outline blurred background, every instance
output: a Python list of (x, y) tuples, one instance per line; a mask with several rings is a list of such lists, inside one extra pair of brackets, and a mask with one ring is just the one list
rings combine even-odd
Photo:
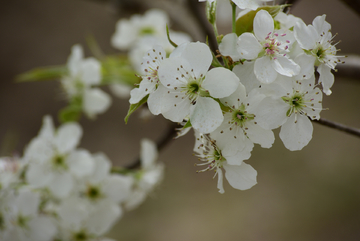
[[(198, 161), (192, 154), (194, 138), (192, 133), (170, 143), (160, 154), (160, 160), (166, 164), (165, 180), (139, 209), (124, 214), (108, 236), (119, 240), (174, 241), (192, 240), (299, 241), (360, 240), (360, 139), (314, 123), (313, 139), (302, 151), (289, 152), (278, 137), (279, 130), (275, 130), (276, 142), (270, 150), (256, 146), (249, 162), (258, 172), (258, 184), (248, 191), (236, 191), (226, 183), (224, 195), (219, 194), (216, 187), (216, 180), (212, 179), (213, 173), (195, 173), (199, 168), (193, 165)], [(15, 150), (20, 156), (25, 146), (38, 132), (43, 115), (50, 114), (55, 120), (58, 110), (66, 105), (57, 81), (29, 83), (14, 83), (15, 76), (36, 67), (65, 64), (70, 53), (71, 46), (77, 43), (86, 46), (85, 37), (92, 33), (106, 55), (119, 52), (110, 46), (110, 39), (115, 30), (115, 23), (121, 18), (128, 18), (132, 12), (142, 13), (148, 8), (155, 7), (165, 9), (170, 15), (173, 29), (187, 31), (197, 40), (204, 40), (198, 25), (192, 22), (193, 18), (183, 0), (129, 0), (107, 1), (45, 0), (2, 0), (0, 4), (0, 76), (0, 155), (8, 155)], [(114, 97), (110, 110), (93, 121), (82, 118), (81, 125), (85, 128), (81, 146), (93, 152), (104, 151), (116, 165), (130, 164), (138, 155), (140, 139), (144, 137), (156, 140), (161, 137), (169, 123), (160, 116), (144, 122), (134, 114), (126, 126), (123, 121), (128, 109), (128, 102)], [(360, 17), (339, 0), (300, 0), (290, 9), (293, 14), (300, 17), (309, 25), (317, 15), (327, 14), (326, 20), (331, 23), (333, 34), (338, 33), (334, 41), (342, 41), (337, 47), (342, 49), (341, 54), (360, 54)], [(360, 128), (360, 76), (345, 78), (338, 75), (330, 97), (324, 97), (323, 106), (330, 109), (322, 112), (321, 117)], [(91, 56), (87, 48), (86, 57)]]

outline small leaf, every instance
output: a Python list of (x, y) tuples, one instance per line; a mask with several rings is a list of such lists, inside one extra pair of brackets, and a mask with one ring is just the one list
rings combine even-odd
[(82, 109), (75, 106), (71, 106), (71, 105), (66, 107), (61, 110), (60, 109), (59, 116), (59, 121), (60, 119), (61, 123), (72, 122), (76, 122), (80, 119), (81, 115), (81, 110)]
[(289, 5), (287, 4), (288, 5), (267, 6), (261, 7), (256, 10), (250, 11), (245, 14), (236, 20), (236, 32), (237, 36), (239, 36), (243, 33), (248, 32), (252, 32), (253, 30), (253, 21), (257, 12), (261, 10), (265, 10), (268, 11), (273, 18), (285, 7)]
[(43, 81), (56, 79), (61, 77), (67, 73), (67, 68), (64, 64), (64, 66), (52, 66), (36, 68), (29, 71), (16, 76), (16, 81), (19, 82)]
[(127, 115), (124, 120), (125, 120), (126, 125), (128, 121), (128, 119), (132, 113), (142, 105), (147, 102), (147, 100), (149, 96), (148, 94), (147, 96), (146, 96), (141, 100), (137, 103), (135, 104), (131, 104), (128, 111)]

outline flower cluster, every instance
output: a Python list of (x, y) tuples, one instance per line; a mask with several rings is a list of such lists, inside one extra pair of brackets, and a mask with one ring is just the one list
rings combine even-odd
[[(301, 19), (269, 8), (257, 10), (254, 15), (252, 32), (235, 32), (219, 37), (219, 55), (215, 57), (205, 43), (195, 42), (188, 42), (178, 45), (168, 57), (163, 47), (159, 45), (152, 48), (145, 53), (142, 63), (142, 80), (139, 86), (131, 91), (130, 105), (138, 105), (146, 101), (151, 113), (155, 115), (161, 114), (167, 119), (184, 125), (184, 134), (191, 127), (195, 130), (196, 142), (194, 150), (206, 168), (200, 171), (213, 170), (219, 178), (218, 187), (220, 192), (224, 193), (222, 168), (226, 171), (225, 176), (232, 187), (242, 190), (250, 188), (256, 183), (257, 172), (249, 165), (242, 161), (249, 159), (255, 143), (264, 148), (270, 148), (275, 140), (272, 130), (281, 126), (280, 138), (288, 150), (300, 150), (311, 141), (313, 128), (310, 120), (319, 120), (322, 107), (322, 92), (330, 96), (334, 78), (331, 72), (339, 61), (335, 47), (332, 43), (332, 38), (330, 24), (325, 21), (325, 15), (316, 17), (311, 25), (306, 25)], [(232, 1), (240, 8), (256, 9), (261, 1)], [(315, 67), (320, 75), (319, 82), (315, 80)], [(238, 15), (240, 19), (246, 13)], [(241, 5), (249, 2), (249, 6)]]
[(22, 157), (17, 159), (5, 158), (0, 159), (0, 239), (16, 241), (39, 241), (62, 240), (70, 241), (97, 240), (109, 240), (102, 237), (122, 215), (123, 209), (130, 210), (141, 204), (149, 192), (161, 181), (163, 173), (163, 164), (156, 164), (157, 152), (155, 144), (146, 139), (142, 140), (141, 147), (141, 157), (142, 165), (141, 169), (132, 172), (125, 169), (115, 172), (109, 159), (102, 153), (91, 154), (85, 149), (77, 148), (83, 131), (78, 123), (66, 123), (55, 129), (52, 120), (49, 116), (44, 116), (43, 125), (37, 137), (32, 140), (26, 148)]

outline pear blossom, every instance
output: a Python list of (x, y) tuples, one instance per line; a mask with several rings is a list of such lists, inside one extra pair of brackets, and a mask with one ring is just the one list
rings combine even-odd
[(190, 43), (183, 47), (183, 51), (176, 53), (178, 56), (169, 58), (163, 61), (158, 70), (158, 75), (161, 82), (167, 89), (161, 93), (163, 97), (157, 104), (161, 106), (163, 116), (175, 122), (182, 122), (185, 118), (189, 117), (193, 127), (203, 133), (209, 133), (216, 129), (223, 121), (223, 117), (221, 109), (218, 103), (212, 98), (222, 98), (228, 96), (235, 91), (239, 83), (238, 77), (228, 69), (222, 68), (214, 68), (208, 71), (212, 61), (212, 56), (209, 47), (202, 43)]
[(152, 141), (148, 139), (142, 139), (141, 142), (140, 156), (141, 164), (141, 168), (135, 175), (135, 182), (133, 187), (131, 193), (125, 201), (124, 206), (126, 210), (132, 210), (140, 205), (145, 199), (148, 194), (153, 191), (156, 186), (162, 181), (164, 173), (164, 165), (161, 163), (156, 163), (158, 158), (158, 154), (156, 144)]
[(233, 165), (229, 164), (226, 158), (222, 154), (222, 150), (217, 146), (216, 142), (207, 135), (204, 135), (195, 131), (196, 143), (195, 142), (194, 152), (198, 155), (196, 155), (202, 163), (196, 165), (200, 166), (204, 165), (207, 167), (197, 172), (211, 171), (215, 171), (214, 179), (218, 175), (218, 180), (217, 187), (220, 193), (224, 193), (223, 182), (223, 177), (224, 175), (222, 169), (226, 170), (225, 171), (225, 177), (229, 183), (233, 188), (241, 190), (245, 190), (249, 189), (257, 183), (256, 179), (257, 171), (252, 167), (248, 164), (242, 162), (238, 165)]
[(220, 100), (224, 105), (228, 107), (229, 111), (225, 112), (223, 122), (215, 131), (210, 134), (213, 139), (216, 140), (216, 145), (221, 148), (223, 156), (227, 159), (228, 163), (233, 165), (240, 164), (244, 160), (250, 158), (250, 154), (255, 142), (266, 148), (270, 148), (275, 140), (273, 132), (270, 130), (265, 129), (257, 125), (257, 119), (252, 110), (257, 107), (257, 104), (266, 96), (253, 89), (247, 97), (245, 87), (240, 83), (236, 91), (228, 97), (222, 98)]
[(322, 107), (322, 94), (320, 89), (315, 86), (315, 79), (314, 76), (308, 79), (298, 80), (286, 77), (278, 78), (273, 84), (262, 89), (262, 93), (269, 95), (263, 99), (257, 106), (254, 111), (257, 118), (257, 121), (260, 126), (271, 129), (281, 126), (280, 137), (286, 147), (290, 150), (300, 150), (309, 143), (312, 137), (313, 127), (309, 118), (319, 120)]
[(157, 9), (150, 9), (142, 16), (138, 14), (133, 15), (129, 20), (123, 19), (119, 20), (116, 26), (116, 30), (111, 40), (112, 45), (116, 48), (120, 50), (127, 50), (133, 47), (134, 44), (142, 37), (150, 35), (155, 36), (161, 38), (166, 38), (166, 25), (169, 21), (168, 20), (168, 15), (164, 11)]
[(254, 60), (254, 72), (258, 80), (262, 83), (268, 84), (273, 82), (276, 78), (278, 74), (290, 77), (297, 75), (300, 70), (300, 66), (287, 56), (292, 43), (294, 40), (292, 32), (280, 30), (274, 32), (274, 20), (268, 12), (264, 10), (260, 10), (256, 15), (254, 19), (254, 34), (246, 32), (241, 35), (237, 38), (236, 33), (229, 34), (224, 37), (219, 47), (221, 53), (226, 56), (230, 56), (235, 62), (241, 59)]
[(27, 187), (22, 187), (15, 193), (14, 191), (6, 202), (8, 206), (2, 217), (3, 227), (0, 233), (1, 240), (24, 241), (51, 241), (55, 237), (56, 231), (55, 220), (48, 216), (40, 214), (38, 211), (41, 199), (39, 193), (33, 191)]
[(43, 125), (38, 136), (31, 141), (25, 151), (23, 160), (28, 166), (26, 173), (26, 180), (35, 187), (47, 187), (53, 195), (60, 198), (67, 197), (74, 186), (74, 178), (86, 175), (92, 172), (93, 168), (93, 159), (88, 151), (80, 149), (75, 149), (78, 144), (82, 134), (82, 130), (78, 123), (67, 123), (62, 125), (55, 131), (52, 120), (49, 116), (45, 116), (43, 120)]
[(61, 81), (62, 86), (66, 92), (67, 98), (71, 101), (75, 99), (80, 100), (81, 106), (84, 112), (91, 118), (106, 111), (111, 103), (111, 99), (107, 93), (98, 88), (92, 87), (101, 83), (101, 64), (95, 58), (91, 57), (84, 59), (83, 56), (83, 48), (79, 45), (75, 45), (72, 47), (71, 54), (68, 59), (67, 66), (69, 71), (69, 75), (63, 77)]
[(300, 21), (295, 24), (294, 31), (295, 37), (299, 44), (301, 48), (305, 50), (306, 53), (312, 57), (314, 62), (317, 67), (317, 72), (320, 74), (319, 83), (321, 83), (323, 87), (323, 92), (327, 95), (331, 95), (331, 88), (334, 82), (334, 77), (330, 70), (335, 70), (336, 64), (339, 62), (341, 62), (336, 55), (337, 50), (335, 46), (336, 44), (332, 46), (332, 41), (333, 37), (330, 31), (332, 26), (327, 22), (325, 20), (326, 15), (325, 14), (321, 16), (317, 16), (313, 21), (312, 25), (307, 25)]

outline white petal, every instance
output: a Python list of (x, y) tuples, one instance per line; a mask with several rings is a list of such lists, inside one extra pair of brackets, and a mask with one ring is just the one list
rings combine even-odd
[(333, 92), (330, 89), (332, 86), (334, 82), (334, 76), (331, 72), (331, 68), (324, 64), (320, 64), (322, 65), (318, 66), (317, 71), (320, 75), (319, 79), (319, 83), (322, 83), (323, 88), (323, 92), (327, 95), (329, 95)]
[(236, 90), (230, 96), (220, 99), (221, 103), (228, 106), (234, 106), (236, 109), (240, 107), (241, 103), (245, 103), (247, 99), (246, 92), (246, 90), (243, 84), (239, 83), (239, 84)]
[(142, 166), (143, 169), (147, 169), (154, 165), (158, 157), (157, 147), (155, 143), (149, 139), (143, 138), (141, 141), (140, 158)]
[(230, 56), (234, 62), (239, 60), (241, 56), (240, 55), (237, 51), (237, 44), (238, 38), (236, 34), (235, 33), (231, 33), (224, 36), (219, 46), (219, 50), (222, 55), (225, 56)]
[(223, 173), (221, 169), (219, 167), (216, 171), (218, 175), (218, 177), (217, 188), (219, 189), (219, 193), (223, 194), (225, 192), (223, 186)]
[(244, 62), (243, 64), (239, 64), (237, 65), (233, 68), (233, 72), (239, 77), (241, 83), (245, 86), (247, 93), (251, 92), (251, 90), (252, 90), (259, 87), (261, 84), (257, 78), (254, 72), (254, 66), (255, 62), (253, 61), (251, 62)]
[(264, 10), (260, 10), (255, 16), (253, 25), (254, 33), (257, 39), (261, 41), (265, 40), (265, 39), (269, 33), (273, 33), (274, 29), (274, 21), (270, 14), (266, 11)]
[(54, 127), (53, 121), (51, 117), (52, 116), (47, 115), (43, 117), (43, 124), (40, 131), (38, 136), (39, 136), (48, 140), (50, 140), (52, 141), (54, 137), (55, 128)]
[(326, 33), (330, 31), (331, 29), (331, 25), (327, 22), (325, 20), (326, 16), (324, 13), (322, 16), (318, 16), (313, 20), (312, 24), (319, 34)]
[(187, 80), (181, 76), (187, 71), (189, 72), (193, 68), (187, 60), (183, 58), (179, 57), (173, 58), (169, 58), (164, 60), (159, 67), (158, 71), (158, 75), (159, 79), (163, 85), (168, 87), (170, 89), (174, 89), (172, 88), (182, 86), (187, 84)]
[(130, 195), (126, 200), (124, 203), (124, 208), (128, 211), (130, 211), (138, 207), (146, 198), (146, 192), (142, 190), (133, 190)]
[(247, 138), (245, 138), (241, 146), (238, 146), (238, 151), (231, 155), (226, 155), (228, 154), (226, 150), (227, 149), (223, 150), (223, 155), (226, 159), (229, 165), (240, 165), (242, 164), (244, 160), (248, 160), (251, 156), (251, 152), (254, 146), (254, 144), (252, 141)]
[(277, 59), (273, 59), (272, 64), (273, 68), (280, 74), (286, 76), (291, 77), (296, 75), (299, 74), (300, 70), (300, 66), (297, 64), (292, 60), (282, 56), (279, 56), (275, 58)]
[(94, 163), (94, 169), (92, 174), (90, 180), (91, 183), (96, 184), (100, 182), (106, 178), (109, 175), (111, 167), (111, 162), (105, 154), (101, 153), (98, 153), (93, 155)]
[(277, 128), (287, 121), (286, 113), (289, 109), (289, 105), (284, 102), (283, 100), (279, 99), (273, 99), (269, 97), (265, 97), (261, 102), (256, 108), (252, 110), (256, 117), (256, 122), (264, 128), (267, 129), (273, 129)]
[(91, 173), (92, 173), (94, 166), (94, 161), (90, 153), (86, 150), (78, 150), (73, 152), (68, 156), (66, 160), (71, 172), (77, 176), (78, 177), (82, 177)]
[(210, 95), (215, 98), (221, 98), (226, 97), (230, 95), (235, 91), (239, 84), (239, 79), (234, 73), (227, 69), (220, 67), (218, 68), (214, 68), (209, 71), (206, 75), (202, 85), (202, 87), (209, 91)]
[(257, 78), (261, 83), (267, 84), (271, 83), (276, 79), (277, 75), (277, 71), (273, 68), (272, 63), (273, 62), (272, 59), (266, 56), (263, 57), (255, 60), (254, 71)]
[(274, 142), (275, 138), (273, 132), (270, 130), (263, 129), (263, 128), (253, 122), (247, 122), (246, 125), (247, 129), (248, 128), (247, 132), (247, 136), (251, 139), (249, 140), (253, 141), (253, 142), (261, 145), (261, 147), (266, 148), (270, 148)]
[(26, 179), (29, 184), (36, 188), (47, 186), (47, 185), (51, 179), (52, 175), (51, 171), (49, 170), (49, 166), (47, 165), (35, 163), (33, 163), (29, 165), (27, 170), (26, 173)]
[(57, 233), (57, 229), (55, 225), (55, 223), (53, 219), (49, 217), (37, 217), (35, 218), (30, 220), (27, 224), (27, 226), (31, 231), (28, 238), (31, 240), (38, 241), (46, 241), (53, 240), (56, 233)]
[(31, 191), (30, 189), (26, 188), (20, 188), (19, 193), (14, 202), (14, 204), (18, 210), (19, 214), (23, 216), (36, 216), (37, 214), (40, 202), (40, 197), (39, 193)]
[(77, 123), (65, 123), (58, 128), (54, 141), (56, 146), (59, 153), (59, 154), (63, 154), (67, 153), (75, 148), (78, 144), (82, 135), (82, 130), (81, 126)]
[(304, 22), (299, 21), (295, 23), (294, 29), (294, 33), (295, 37), (299, 44), (301, 48), (308, 50), (315, 48), (317, 40), (318, 40), (319, 36), (319, 35), (315, 28), (311, 25), (306, 26)]
[(48, 186), (50, 190), (54, 195), (56, 197), (60, 198), (64, 198), (68, 196), (73, 187), (73, 180), (72, 175), (68, 172), (63, 172), (61, 173), (57, 172), (53, 172), (53, 174), (51, 180), (48, 184)]
[(292, 114), (288, 119), (286, 123), (282, 125), (281, 130), (279, 135), (284, 144), (286, 148), (292, 151), (300, 150), (309, 143), (312, 137), (313, 127), (311, 122), (307, 116), (296, 114)]
[(300, 66), (300, 71), (298, 75), (297, 76), (297, 80), (304, 79), (308, 79), (314, 75), (314, 66), (316, 58), (313, 56), (305, 54), (300, 54), (295, 58), (295, 62)]
[(256, 59), (263, 48), (253, 34), (249, 33), (246, 32), (241, 35), (238, 40), (237, 45), (237, 51), (240, 55), (242, 59), (243, 58), (249, 60)]
[(87, 85), (87, 86), (99, 84), (101, 81), (101, 65), (99, 61), (92, 57), (86, 59), (81, 63), (82, 73), (82, 79), (85, 85)]
[(74, 77), (79, 73), (80, 69), (81, 62), (83, 58), (83, 50), (81, 45), (79, 44), (77, 44), (73, 46), (72, 45), (71, 54), (69, 57), (67, 62), (67, 66), (69, 70), (71, 76)]
[(153, 115), (157, 115), (168, 110), (173, 106), (167, 106), (167, 101), (164, 101), (164, 99), (169, 97), (168, 94), (169, 89), (165, 87), (160, 83), (158, 87), (154, 92), (149, 95), (147, 102), (149, 110)]
[(202, 133), (209, 133), (215, 130), (216, 128), (220, 126), (224, 118), (222, 112), (218, 103), (214, 100), (210, 98), (206, 97), (198, 97), (196, 105), (195, 103), (195, 108), (191, 114), (190, 118), (193, 128), (197, 130)]
[[(189, 100), (185, 95), (185, 94), (177, 92), (173, 93), (170, 92), (168, 95), (166, 92), (166, 99), (165, 99), (163, 104), (164, 104), (162, 113), (165, 118), (170, 120), (174, 122), (181, 122), (190, 115), (191, 104)], [(174, 97), (178, 95), (178, 98)]]
[(110, 200), (116, 203), (118, 203), (125, 200), (130, 194), (132, 185), (133, 185), (134, 180), (133, 178), (129, 176), (115, 175), (111, 175), (105, 180), (104, 181), (102, 188), (103, 191)]
[(109, 95), (100, 89), (96, 88), (90, 88), (92, 89), (87, 89), (84, 91), (83, 100), (83, 104), (84, 112), (90, 117), (92, 117), (98, 114), (104, 113), (109, 107), (111, 103), (111, 99)]
[(211, 52), (209, 48), (206, 44), (198, 42), (194, 43), (190, 43), (187, 45), (182, 53), (181, 57), (185, 59), (189, 62), (192, 69), (194, 70), (195, 76), (199, 76), (202, 74), (206, 75), (205, 74), (208, 70), (212, 62), (212, 56)]
[(104, 202), (97, 206), (95, 210), (92, 214), (90, 218), (86, 220), (86, 224), (87, 228), (91, 234), (95, 234), (98, 236), (100, 236), (107, 232), (113, 225), (118, 218), (122, 216), (122, 212), (121, 208), (117, 205), (113, 203), (109, 202)]
[(243, 163), (239, 166), (235, 166), (224, 164), (225, 174), (225, 176), (229, 183), (233, 188), (241, 190), (245, 190), (249, 189), (256, 184), (257, 184), (256, 178), (257, 176), (257, 172), (253, 167), (248, 164), (244, 163)]

